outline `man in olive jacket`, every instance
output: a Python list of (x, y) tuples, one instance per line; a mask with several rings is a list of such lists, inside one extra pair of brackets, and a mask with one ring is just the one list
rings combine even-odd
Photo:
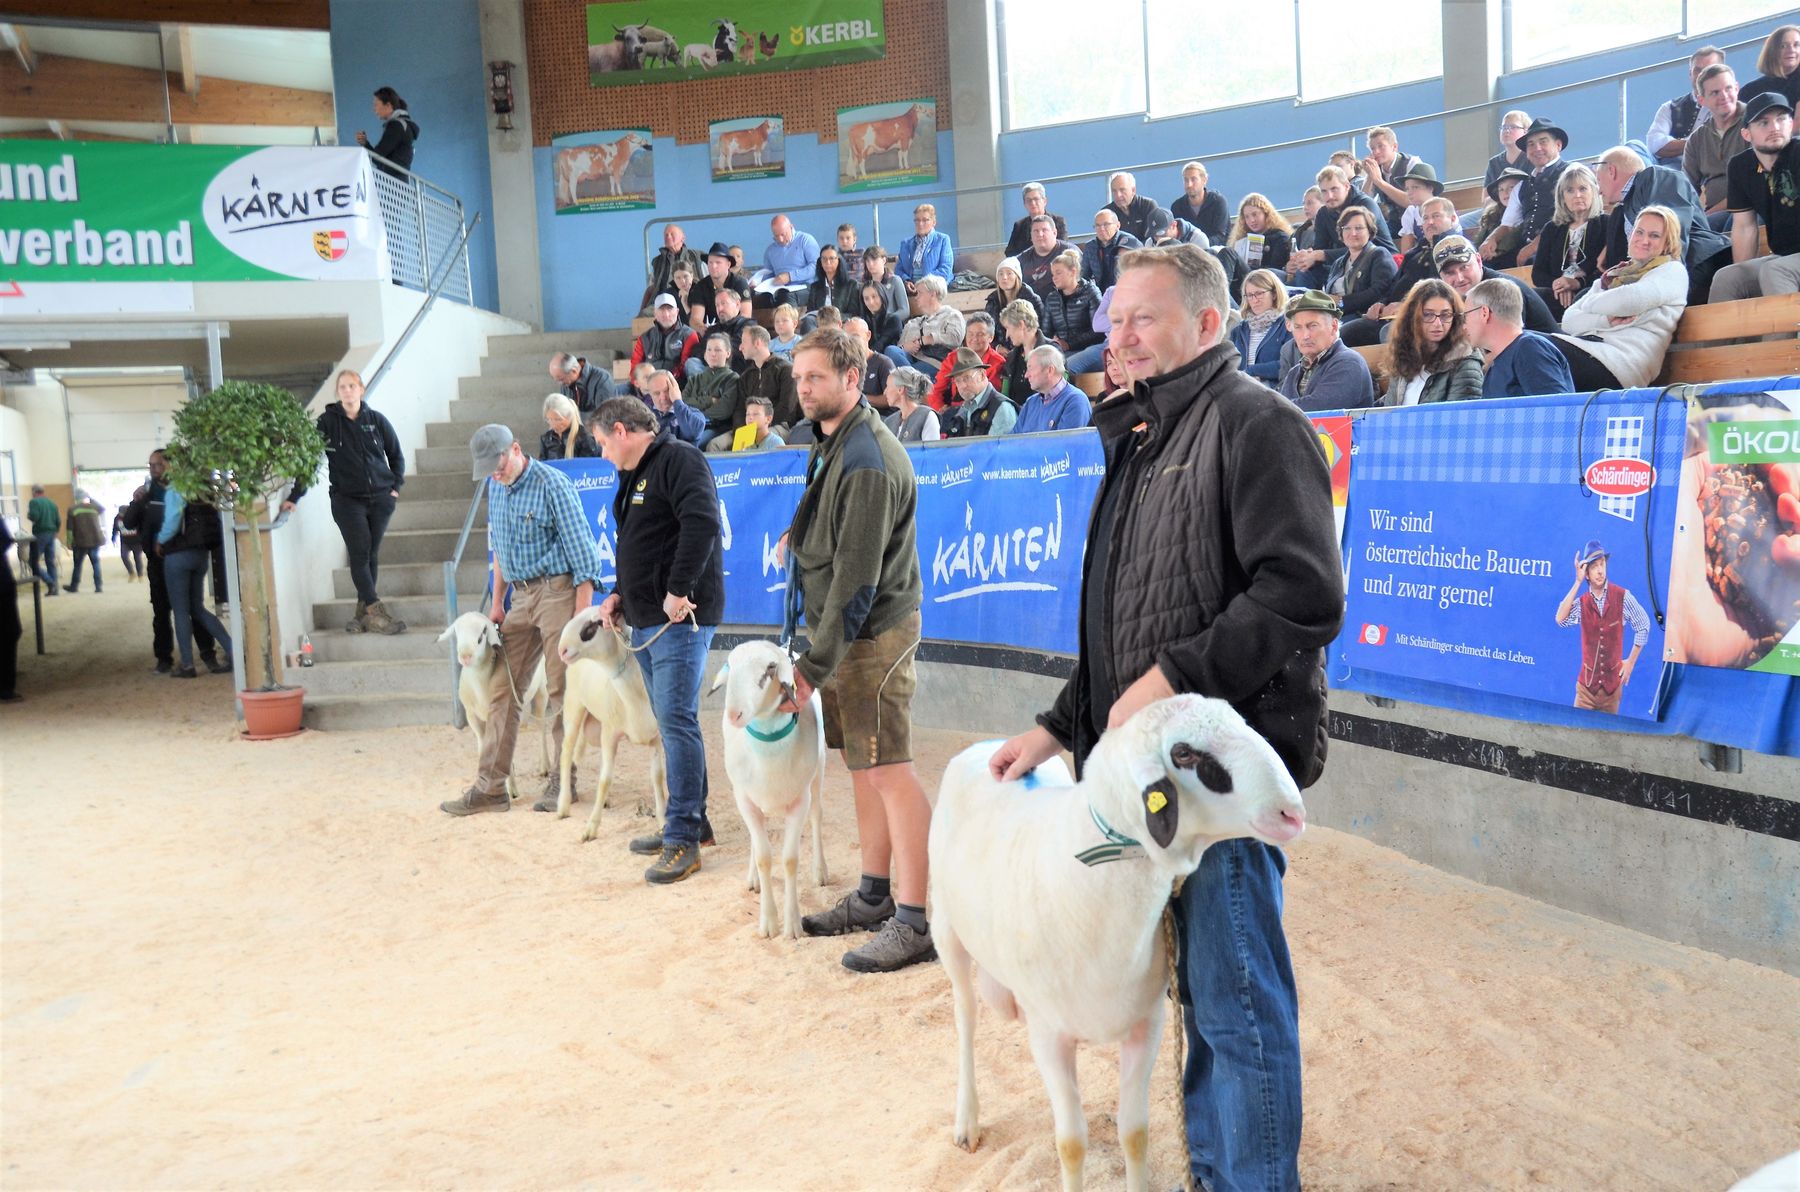
[[(1123, 253), (1111, 306), (1113, 350), (1133, 384), (1132, 397), (1103, 414), (1098, 427), (1108, 462), (1085, 548), (1077, 669), (1038, 728), (1004, 743), (990, 762), (997, 779), (1018, 778), (1066, 746), (1082, 766), (1101, 733), (1155, 700), (1183, 691), (1227, 700), (1267, 739), (1302, 788), (1320, 777), (1326, 749), (1325, 647), (1341, 627), (1344, 593), (1327, 468), (1312, 426), (1301, 410), (1238, 370), (1238, 353), (1222, 336), (1229, 299), (1223, 270), (1206, 251), (1180, 244)], [(1301, 1091), (1296, 989), (1281, 920), (1283, 852), (1253, 839), (1215, 843), (1182, 888), (1177, 908), (1183, 939), (1179, 976), (1190, 1057), (1183, 1077), (1190, 1161), (1196, 1182), (1219, 1188), (1298, 1188)]]

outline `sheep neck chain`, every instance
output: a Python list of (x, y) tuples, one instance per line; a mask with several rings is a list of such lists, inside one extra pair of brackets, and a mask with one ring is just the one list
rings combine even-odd
[(1091, 847), (1075, 854), (1076, 859), (1090, 867), (1115, 861), (1142, 858), (1147, 855), (1141, 843), (1119, 832), (1108, 823), (1090, 803), (1087, 808), (1094, 824), (1105, 839), (1103, 843)]
[(771, 732), (759, 730), (753, 721), (746, 723), (745, 730), (752, 738), (765, 743), (772, 743), (780, 741), (788, 736), (795, 730), (799, 718), (797, 713), (792, 713), (782, 727)]

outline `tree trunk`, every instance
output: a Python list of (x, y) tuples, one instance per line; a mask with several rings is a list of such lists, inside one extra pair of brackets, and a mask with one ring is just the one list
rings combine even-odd
[[(255, 501), (250, 501), (243, 511), (249, 526), (250, 569), (254, 577), (254, 594), (251, 607), (255, 609), (259, 621), (258, 630), (260, 658), (265, 681), (261, 690), (271, 690), (276, 688), (272, 636), (272, 621), (264, 575), (263, 553)], [(244, 577), (240, 568), (240, 587)]]

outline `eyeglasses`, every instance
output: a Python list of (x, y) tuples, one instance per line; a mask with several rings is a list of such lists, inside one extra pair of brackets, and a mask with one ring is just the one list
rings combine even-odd
[(1503, 123), (1499, 126), (1501, 131), (1522, 131), (1529, 126), (1516, 123)]
[(1452, 322), (1455, 316), (1453, 311), (1437, 312), (1421, 311), (1421, 320), (1428, 323), (1439, 324), (1448, 324)]
[[(1465, 318), (1473, 315), (1479, 312), (1487, 312), (1490, 310), (1484, 305), (1471, 305), (1465, 308)], [(1433, 318), (1429, 314), (1423, 317), (1429, 319)], [(1443, 320), (1448, 322), (1448, 316)]]

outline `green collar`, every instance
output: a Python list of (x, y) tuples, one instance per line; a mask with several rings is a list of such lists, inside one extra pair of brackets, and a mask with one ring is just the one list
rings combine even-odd
[(1145, 853), (1141, 843), (1117, 831), (1089, 804), (1088, 809), (1093, 823), (1105, 839), (1104, 843), (1096, 845), (1075, 854), (1076, 859), (1090, 867), (1118, 860), (1141, 858)]
[(799, 720), (798, 713), (789, 714), (787, 722), (780, 728), (772, 732), (766, 732), (758, 729), (753, 721), (746, 723), (745, 730), (751, 737), (761, 742), (770, 743), (777, 742), (789, 736), (795, 729)]

